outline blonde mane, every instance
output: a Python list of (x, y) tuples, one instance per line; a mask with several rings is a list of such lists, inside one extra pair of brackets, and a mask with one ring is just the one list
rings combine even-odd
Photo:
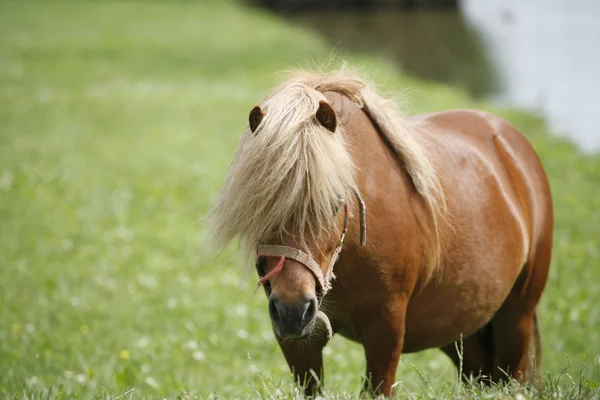
[(439, 253), (438, 217), (444, 208), (444, 196), (435, 171), (424, 148), (414, 137), (414, 128), (399, 113), (394, 102), (380, 96), (374, 89), (355, 74), (346, 70), (330, 73), (320, 73), (305, 71), (294, 72), (291, 78), (273, 90), (260, 104), (265, 116), (254, 133), (248, 127), (242, 136), (216, 206), (211, 213), (212, 228), (211, 233), (215, 244), (221, 248), (238, 236), (251, 252), (260, 244), (291, 235), (297, 240), (317, 241), (336, 231), (336, 217), (333, 211), (342, 199), (352, 199), (355, 169), (344, 143), (343, 127), (339, 125), (333, 134), (320, 125), (315, 116), (320, 101), (326, 101), (324, 93), (330, 91), (342, 94), (362, 107), (399, 155), (417, 190), (429, 206), (432, 213)]

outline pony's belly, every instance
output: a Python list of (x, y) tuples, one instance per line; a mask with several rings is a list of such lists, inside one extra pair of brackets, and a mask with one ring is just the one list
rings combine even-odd
[(403, 352), (414, 352), (435, 347), (440, 347), (469, 336), (487, 324), (502, 305), (509, 293), (514, 281), (504, 280), (498, 277), (489, 276), (483, 280), (481, 275), (472, 275), (474, 278), (463, 278), (451, 284), (440, 284), (433, 281), (427, 286), (408, 303), (404, 348)]

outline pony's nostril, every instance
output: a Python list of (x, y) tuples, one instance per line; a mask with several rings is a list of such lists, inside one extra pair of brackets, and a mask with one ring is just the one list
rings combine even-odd
[(310, 299), (307, 304), (304, 312), (302, 316), (302, 321), (311, 320), (314, 316), (316, 313), (317, 303), (316, 299)]

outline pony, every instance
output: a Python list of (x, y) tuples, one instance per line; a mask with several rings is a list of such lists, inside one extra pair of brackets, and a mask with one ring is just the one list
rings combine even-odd
[[(532, 382), (541, 364), (541, 346), (536, 310), (548, 276), (552, 245), (553, 213), (550, 188), (540, 160), (526, 138), (506, 120), (489, 113), (473, 110), (452, 110), (404, 118), (393, 100), (380, 95), (374, 86), (347, 69), (330, 72), (296, 71), (250, 111), (248, 127), (242, 135), (216, 205), (210, 215), (214, 243), (221, 247), (237, 238), (256, 260), (256, 268), (268, 300), (268, 309), (275, 337), (297, 382), (304, 386), (306, 395), (316, 395), (323, 382), (323, 348), (334, 333), (363, 344), (366, 358), (365, 390), (391, 396), (400, 354), (438, 347), (458, 366), (462, 363), (463, 379), (473, 375), (488, 383), (508, 379)], [(457, 341), (462, 341), (462, 354), (457, 353)]]

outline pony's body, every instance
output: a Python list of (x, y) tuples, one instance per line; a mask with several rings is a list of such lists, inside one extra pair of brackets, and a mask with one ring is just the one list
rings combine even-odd
[[(334, 270), (336, 277), (321, 309), (325, 311), (335, 332), (364, 345), (371, 384), (385, 394), (390, 394), (400, 353), (440, 347), (458, 364), (454, 342), (462, 337), (464, 342), (464, 373), (485, 374), (496, 381), (504, 376), (502, 370), (519, 379), (531, 375), (530, 345), (538, 339), (535, 310), (547, 278), (552, 236), (552, 206), (547, 180), (535, 152), (521, 134), (499, 117), (475, 111), (453, 111), (416, 117), (401, 124), (409, 146), (421, 146), (427, 157), (436, 175), (442, 199), (430, 199), (436, 192), (427, 191), (427, 176), (420, 178), (418, 166), (411, 165), (411, 151), (404, 158), (396, 137), (390, 136), (389, 128), (365, 95), (362, 108), (344, 90), (327, 90), (327, 85), (321, 85), (320, 91), (334, 111), (342, 131), (345, 147), (355, 166), (355, 186), (365, 199), (368, 230), (366, 247), (360, 244), (358, 207), (353, 207), (347, 238)], [(322, 374), (322, 348), (327, 341), (313, 338), (308, 346), (298, 341), (284, 341), (281, 346), (288, 362), (300, 381), (309, 378), (309, 393), (315, 388), (309, 370)], [(303, 293), (314, 292), (314, 282), (300, 264), (288, 259), (283, 270), (269, 280), (276, 298), (292, 305)], [(323, 267), (328, 258), (318, 254), (319, 250), (287, 238), (277, 239), (272, 240), (305, 249)], [(276, 260), (268, 259), (266, 270), (273, 270)], [(331, 252), (332, 244), (322, 246), (321, 253)]]
[[(363, 110), (339, 94), (328, 94), (328, 98), (342, 121), (350, 154), (362, 171), (357, 182), (368, 208), (369, 246), (360, 248), (357, 231), (349, 235), (349, 242), (336, 267), (337, 280), (327, 298), (333, 326), (355, 341), (359, 336), (351, 315), (357, 311), (348, 305), (356, 299), (372, 313), (369, 298), (378, 304), (381, 297), (394, 293), (408, 297), (404, 353), (435, 347), (440, 347), (476, 331), (488, 322), (505, 300), (519, 276), (525, 280), (533, 267), (526, 262), (540, 242), (539, 233), (546, 232), (544, 252), (549, 252), (550, 228), (540, 225), (552, 223), (549, 189), (539, 162), (525, 139), (508, 123), (495, 116), (474, 111), (452, 111), (413, 118), (414, 123), (421, 124), (420, 139), (425, 142), (429, 152), (437, 157), (440, 175), (445, 190), (448, 211), (445, 224), (441, 228), (443, 255), (442, 262), (433, 268), (423, 263), (423, 247), (414, 243), (420, 229), (414, 214), (426, 214), (423, 205), (395, 153), (377, 131)], [(537, 212), (536, 224), (529, 227), (528, 216)], [(515, 163), (531, 172), (532, 176), (523, 176)], [(341, 304), (338, 321), (335, 304)], [(400, 277), (400, 282), (394, 282), (393, 275)], [(359, 229), (355, 223), (350, 229)]]

